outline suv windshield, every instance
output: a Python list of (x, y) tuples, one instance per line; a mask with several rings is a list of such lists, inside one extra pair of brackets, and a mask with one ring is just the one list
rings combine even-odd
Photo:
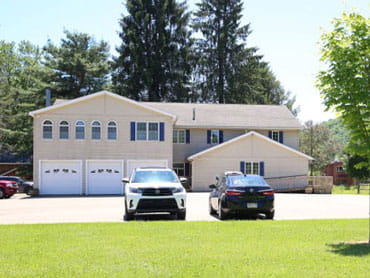
[(263, 178), (258, 176), (229, 176), (230, 184), (230, 186), (266, 186), (267, 184)]
[(136, 171), (133, 178), (131, 182), (134, 183), (149, 183), (153, 182), (172, 183), (177, 183), (178, 179), (174, 172), (170, 171), (146, 170), (144, 171)]

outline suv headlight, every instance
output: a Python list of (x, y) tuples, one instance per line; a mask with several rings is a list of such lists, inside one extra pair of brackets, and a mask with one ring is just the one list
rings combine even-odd
[(129, 187), (129, 192), (134, 193), (142, 193), (142, 190), (138, 188), (134, 187)]
[(182, 187), (177, 187), (173, 189), (172, 192), (175, 193), (181, 193), (185, 191), (186, 190)]

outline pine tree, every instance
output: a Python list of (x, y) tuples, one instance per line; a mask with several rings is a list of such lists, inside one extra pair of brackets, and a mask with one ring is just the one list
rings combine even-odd
[(191, 62), (191, 34), (188, 28), (189, 16), (185, 2), (178, 3), (174, 0), (127, 0), (126, 5), (128, 15), (122, 17), (120, 21), (121, 31), (119, 35), (122, 41), (121, 45), (117, 48), (118, 56), (114, 58), (113, 65), (114, 70), (112, 76), (114, 92), (137, 100), (158, 101), (188, 101), (190, 88), (190, 80), (192, 71)]
[(96, 42), (89, 34), (65, 31), (66, 38), (62, 39), (60, 46), (56, 46), (50, 40), (44, 48), (46, 53), (45, 58), (45, 65), (53, 71), (48, 81), (52, 84), (51, 89), (58, 96), (68, 98), (73, 98), (92, 93), (103, 89), (108, 81), (109, 65), (108, 61), (109, 55), (109, 45), (104, 41)]

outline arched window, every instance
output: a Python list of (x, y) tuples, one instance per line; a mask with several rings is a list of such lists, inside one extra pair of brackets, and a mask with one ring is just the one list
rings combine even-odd
[(69, 123), (66, 121), (61, 121), (59, 125), (59, 138), (62, 139), (68, 139), (69, 137)]
[(53, 125), (51, 121), (49, 120), (45, 120), (43, 123), (43, 139), (52, 139), (52, 131)]
[(94, 121), (93, 123), (92, 121), (91, 128), (92, 126), (91, 131), (91, 138), (95, 140), (100, 140), (101, 138), (101, 125), (99, 121)]
[(107, 135), (109, 140), (116, 140), (117, 138), (117, 126), (115, 122), (112, 121), (108, 123), (108, 131)]
[(77, 121), (75, 125), (75, 138), (78, 139), (85, 139), (85, 125), (84, 121)]

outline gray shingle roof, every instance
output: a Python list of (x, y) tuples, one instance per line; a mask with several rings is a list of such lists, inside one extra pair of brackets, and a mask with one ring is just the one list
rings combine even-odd
[[(177, 116), (177, 121), (175, 125), (178, 127), (221, 128), (260, 129), (300, 129), (301, 125), (299, 122), (286, 106), (282, 105), (254, 105), (232, 104), (210, 104), (188, 103), (169, 103), (145, 102), (146, 105), (151, 106), (155, 108)], [(195, 120), (193, 120), (193, 108), (195, 112)]]

